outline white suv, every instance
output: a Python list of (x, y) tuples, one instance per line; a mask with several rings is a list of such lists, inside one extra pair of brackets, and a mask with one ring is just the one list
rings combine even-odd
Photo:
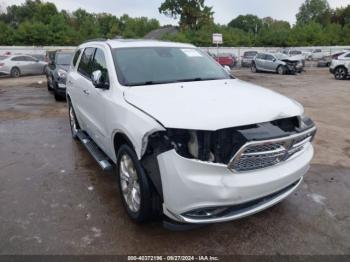
[(350, 52), (345, 52), (345, 53), (332, 60), (330, 67), (330, 69), (329, 69), (332, 74), (334, 74), (335, 79), (339, 80), (343, 80), (350, 76)]
[(139, 40), (101, 40), (84, 43), (77, 50), (67, 77), (67, 97), (72, 134), (74, 138), (81, 140), (103, 169), (112, 169), (115, 163), (122, 200), (127, 212), (132, 219), (139, 222), (161, 215), (171, 225), (203, 224), (235, 220), (261, 211), (281, 201), (293, 192), (301, 183), (313, 156), (312, 140), (317, 129), (312, 121), (303, 115), (303, 107), (297, 102), (274, 92), (236, 79), (212, 58), (192, 45), (186, 44)]

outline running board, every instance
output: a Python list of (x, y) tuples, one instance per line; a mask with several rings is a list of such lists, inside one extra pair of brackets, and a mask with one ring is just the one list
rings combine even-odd
[(102, 169), (102, 170), (107, 171), (109, 171), (113, 169), (108, 157), (97, 145), (86, 133), (82, 131), (78, 131), (77, 136), (79, 139), (90, 153), (98, 163)]

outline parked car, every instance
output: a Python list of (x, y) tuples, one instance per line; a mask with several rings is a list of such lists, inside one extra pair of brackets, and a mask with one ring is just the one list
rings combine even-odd
[(11, 56), (1, 56), (0, 61), (0, 75), (8, 75), (12, 77), (18, 77), (24, 75), (35, 75), (44, 74), (46, 70), (47, 64), (46, 62), (40, 61), (37, 59), (31, 56), (25, 55), (13, 55)]
[(311, 52), (307, 54), (306, 59), (311, 61), (312, 60), (319, 60), (326, 56), (326, 54), (321, 50), (323, 49), (314, 49), (310, 51)]
[(257, 51), (248, 51), (244, 52), (244, 53), (242, 57), (241, 66), (244, 67), (250, 67), (252, 62), (254, 58), (258, 53)]
[(47, 79), (47, 84), (48, 90), (53, 92), (54, 96), (57, 101), (64, 100), (66, 96), (66, 80), (67, 72), (70, 66), (73, 55), (73, 52), (69, 52), (65, 51), (66, 52), (56, 52), (54, 56), (50, 59), (53, 59), (49, 64), (46, 75)]
[(334, 59), (333, 59), (331, 64), (330, 67), (330, 73), (334, 74), (335, 79), (339, 80), (343, 80), (349, 77), (350, 75), (350, 52), (347, 52), (343, 54), (338, 56)]
[(293, 58), (280, 53), (258, 53), (254, 59), (251, 66), (251, 70), (255, 73), (260, 71), (271, 72), (275, 72), (282, 75), (289, 73), (291, 74), (300, 73), (303, 71), (303, 65), (302, 60)]
[(285, 49), (280, 53), (282, 53), (288, 56), (288, 57), (292, 57), (295, 60), (300, 60), (302, 63), (304, 68), (305, 66), (305, 58), (306, 60), (305, 56), (302, 51), (294, 49)]
[(231, 221), (259, 212), (283, 200), (301, 184), (313, 156), (313, 147), (311, 143), (317, 129), (311, 119), (305, 116), (303, 108), (298, 102), (266, 89), (236, 79), (214, 61), (204, 52), (192, 45), (157, 41), (129, 40), (88, 41), (78, 47), (67, 76), (67, 97), (71, 130), (74, 139), (80, 139), (104, 170), (111, 170), (114, 163), (122, 201), (127, 213), (132, 220), (140, 222), (159, 216), (163, 217), (166, 226), (170, 227)]
[(220, 65), (225, 66), (230, 66), (228, 67), (232, 68), (236, 65), (237, 61), (235, 57), (231, 54), (221, 53), (223, 54), (218, 54), (215, 58), (215, 59)]
[(344, 51), (342, 52), (335, 53), (330, 56), (326, 56), (320, 60), (318, 61), (317, 66), (318, 67), (328, 67), (330, 66), (333, 59), (339, 59), (337, 58), (345, 53), (345, 51)]

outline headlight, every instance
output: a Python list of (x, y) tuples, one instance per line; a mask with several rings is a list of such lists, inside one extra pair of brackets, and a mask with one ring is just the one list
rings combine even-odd
[(311, 128), (309, 127), (314, 126), (314, 124), (312, 120), (304, 114), (303, 113), (300, 117), (299, 115), (299, 125), (301, 129)]
[(239, 132), (233, 128), (231, 129), (226, 129), (215, 131), (189, 130), (177, 129), (168, 129), (165, 131), (158, 132), (153, 134), (148, 137), (148, 146), (146, 151), (151, 152), (155, 150), (159, 153), (173, 149), (182, 157), (190, 159), (196, 159), (201, 161), (227, 164), (231, 160), (233, 152), (239, 149), (246, 141)]
[(67, 74), (68, 73), (64, 70), (60, 69), (58, 69), (57, 73), (60, 78), (66, 78)]

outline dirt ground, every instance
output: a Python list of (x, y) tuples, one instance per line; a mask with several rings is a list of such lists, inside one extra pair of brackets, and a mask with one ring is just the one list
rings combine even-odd
[(122, 207), (114, 174), (102, 172), (82, 145), (71, 139), (65, 103), (57, 103), (47, 89), (44, 77), (25, 77), (18, 79), (0, 79), (0, 254), (145, 254), (154, 255), (169, 254), (216, 255), (239, 254), (350, 254), (350, 81), (337, 81), (324, 69), (317, 69), (295, 76), (282, 76), (271, 74), (253, 74), (248, 70), (238, 70), (233, 73), (240, 79), (259, 84), (296, 99), (305, 106), (306, 112), (317, 124), (318, 132), (315, 144), (316, 154), (304, 183), (293, 195), (278, 205), (257, 215), (234, 222), (214, 225), (187, 232), (172, 232), (165, 229), (158, 222), (141, 225), (134, 224), (127, 217)]

